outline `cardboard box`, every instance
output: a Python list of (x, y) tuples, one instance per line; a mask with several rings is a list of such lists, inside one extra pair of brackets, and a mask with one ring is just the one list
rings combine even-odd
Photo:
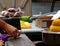
[(37, 22), (36, 26), (40, 28), (49, 28), (53, 20), (51, 20), (52, 16), (41, 16), (40, 18), (36, 19), (36, 24)]

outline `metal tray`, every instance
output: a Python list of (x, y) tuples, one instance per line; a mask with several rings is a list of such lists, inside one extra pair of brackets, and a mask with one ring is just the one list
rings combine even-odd
[(60, 32), (54, 32), (46, 31), (42, 31), (42, 38), (43, 42), (47, 44), (53, 45), (57, 44), (55, 45), (60, 45)]

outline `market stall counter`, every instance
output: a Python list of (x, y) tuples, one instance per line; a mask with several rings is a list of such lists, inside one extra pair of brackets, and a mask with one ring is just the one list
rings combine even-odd
[(24, 34), (22, 34), (19, 36), (21, 37), (13, 40), (10, 40), (5, 42), (5, 46), (35, 46), (31, 40)]

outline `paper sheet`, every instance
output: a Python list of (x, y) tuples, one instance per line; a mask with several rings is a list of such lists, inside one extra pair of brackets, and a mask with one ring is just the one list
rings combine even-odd
[(51, 20), (54, 20), (60, 17), (60, 10), (54, 15), (53, 16)]

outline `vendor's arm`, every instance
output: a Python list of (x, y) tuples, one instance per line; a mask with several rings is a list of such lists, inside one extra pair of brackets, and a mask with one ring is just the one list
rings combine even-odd
[(0, 20), (0, 28), (1, 28), (10, 35), (12, 36), (16, 36), (21, 34), (20, 33), (17, 28), (7, 23), (1, 19)]

